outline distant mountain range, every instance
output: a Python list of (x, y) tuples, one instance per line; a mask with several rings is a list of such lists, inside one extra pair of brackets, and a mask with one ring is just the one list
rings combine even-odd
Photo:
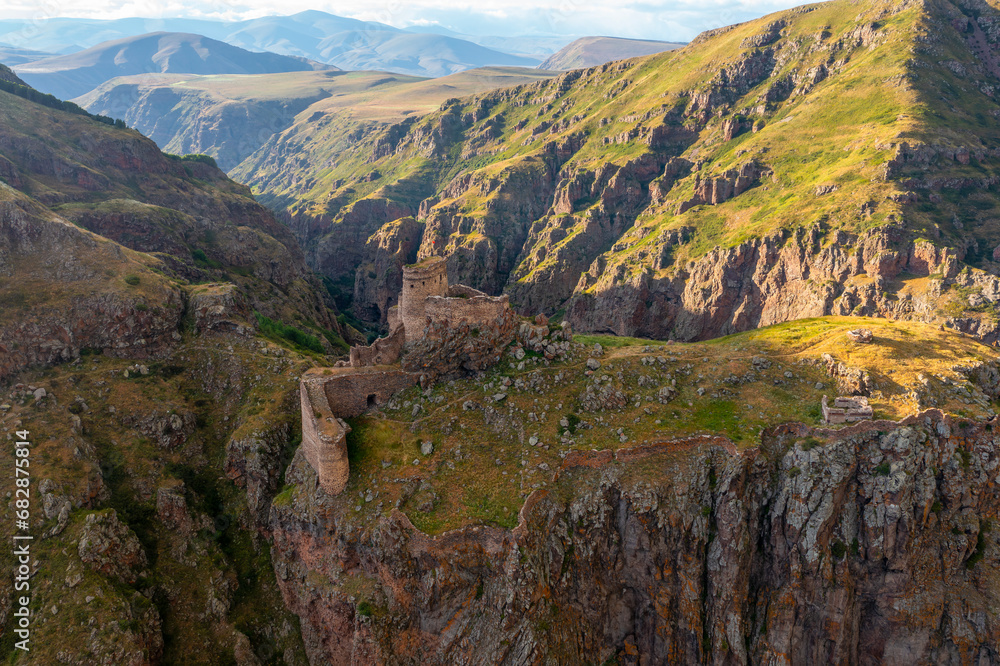
[(567, 45), (544, 61), (538, 68), (555, 71), (585, 68), (600, 65), (607, 62), (654, 54), (679, 48), (685, 44), (680, 43), (645, 40), (640, 40), (597, 36), (599, 37), (583, 37)]
[(155, 141), (162, 149), (175, 154), (201, 153), (211, 155), (224, 170), (232, 170), (276, 135), (294, 126), (291, 133), (309, 147), (309, 158), (322, 162), (348, 134), (369, 132), (373, 126), (398, 122), (413, 114), (424, 115), (437, 109), (447, 99), (551, 78), (555, 73), (525, 68), (480, 68), (430, 80), (382, 72), (304, 72), (243, 76), (199, 76), (183, 74), (156, 74), (117, 78), (76, 99), (77, 104), (92, 112), (119, 118)]
[(435, 77), (483, 66), (536, 66), (548, 55), (570, 41), (573, 37), (470, 37), (435, 27), (423, 27), (408, 31), (380, 23), (355, 20), (316, 11), (308, 11), (289, 16), (276, 16), (233, 22), (192, 19), (148, 19), (132, 18), (107, 21), (61, 18), (37, 22), (18, 20), (0, 20), (0, 42), (21, 49), (31, 48), (58, 54), (70, 54), (112, 41), (158, 32), (197, 34), (254, 52), (269, 52), (308, 59), (346, 69), (381, 70), (410, 75)]
[(0, 44), (0, 61), (9, 67), (31, 62), (42, 59), (53, 57), (60, 54), (15, 47), (4, 44)]
[(84, 94), (114, 77), (147, 73), (240, 74), (255, 74), (317, 70), (329, 70), (337, 68), (301, 57), (264, 53), (256, 53), (196, 34), (161, 32), (107, 42), (74, 54), (48, 58), (20, 65), (14, 68), (18, 75), (35, 88), (64, 99), (70, 99)]

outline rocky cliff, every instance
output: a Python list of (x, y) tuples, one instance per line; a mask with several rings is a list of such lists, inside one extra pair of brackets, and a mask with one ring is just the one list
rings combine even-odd
[[(555, 79), (444, 102), (435, 114), (358, 132), (337, 145), (336, 160), (323, 163), (323, 191), (315, 190), (319, 167), (295, 165), (295, 131), (260, 149), (241, 170), (273, 205), (288, 208), (311, 264), (334, 279), (349, 280), (364, 240), (386, 223), (411, 215), (425, 224), (418, 256), (447, 256), (450, 276), (493, 294), (506, 292), (522, 314), (563, 312), (577, 329), (690, 340), (802, 316), (848, 312), (944, 321), (971, 332), (990, 331), (1000, 230), (995, 226), (998, 136), (991, 118), (1000, 113), (994, 98), (998, 44), (991, 26), (1000, 13), (986, 1), (872, 2), (846, 8), (835, 3), (800, 8), (705, 34), (678, 51), (566, 73)], [(955, 258), (958, 273), (945, 275), (918, 260), (891, 275), (861, 255), (877, 246), (888, 257), (910, 256), (918, 245)], [(362, 286), (357, 308), (373, 319), (383, 306)]]
[(29, 364), (71, 360), (84, 348), (106, 349), (124, 355), (158, 355), (179, 338), (187, 298), (182, 284), (218, 280), (235, 284), (240, 296), (251, 308), (277, 320), (303, 319), (317, 334), (327, 330), (332, 343), (339, 343), (340, 328), (324, 288), (305, 264), (304, 257), (292, 234), (250, 196), (249, 190), (230, 180), (208, 159), (184, 159), (166, 155), (139, 133), (60, 108), (61, 102), (42, 99), (38, 102), (0, 91), (0, 175), (3, 205), (0, 228), (10, 241), (0, 253), (5, 281), (1, 287), (10, 305), (23, 307), (24, 316), (4, 322), (0, 338), (12, 352), (0, 361), (5, 368), (19, 368)]
[[(535, 491), (524, 504), (515, 529), (468, 528), (429, 539), (397, 511), (365, 532), (349, 528), (323, 507), (322, 494), (309, 494), (272, 512), (277, 570), (286, 602), (304, 619), (304, 633), (313, 663), (454, 663), (599, 662), (614, 658), (620, 663), (912, 663), (998, 660), (1000, 628), (993, 614), (998, 586), (992, 571), (1000, 554), (992, 527), (1000, 516), (1000, 499), (992, 488), (1000, 457), (992, 432), (996, 424), (962, 421), (932, 410), (903, 421), (868, 423), (834, 432), (793, 424), (767, 430), (759, 447), (738, 453), (724, 438), (702, 437), (631, 449), (567, 456), (551, 488)], [(357, 580), (351, 594), (305, 584), (318, 578), (340, 584)], [(311, 488), (311, 469), (297, 459), (289, 478)]]

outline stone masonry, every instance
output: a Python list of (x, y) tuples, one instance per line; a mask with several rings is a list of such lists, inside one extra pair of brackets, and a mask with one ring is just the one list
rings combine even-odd
[(835, 397), (832, 408), (828, 403), (828, 398), (824, 394), (821, 404), (824, 421), (828, 424), (838, 424), (848, 422), (856, 422), (873, 418), (873, 409), (869, 404), (867, 398), (858, 396), (848, 397)]
[(398, 306), (391, 307), (388, 314), (390, 333), (369, 346), (351, 347), (349, 363), (339, 362), (337, 367), (311, 370), (301, 378), (300, 387), (303, 432), (302, 447), (305, 458), (316, 471), (320, 486), (327, 494), (336, 495), (344, 490), (350, 477), (346, 437), (351, 428), (341, 419), (357, 416), (388, 401), (392, 395), (418, 383), (428, 384), (440, 377), (485, 369), (495, 363), (516, 334), (518, 319), (509, 305), (507, 296), (492, 297), (464, 285), (449, 286), (445, 259), (433, 257), (403, 268), (403, 287)]
[(406, 344), (412, 343), (421, 338), (424, 327), (425, 305), (429, 297), (444, 297), (448, 295), (448, 283), (446, 261), (441, 257), (430, 257), (417, 264), (403, 267), (403, 284), (399, 302), (399, 322), (406, 331)]

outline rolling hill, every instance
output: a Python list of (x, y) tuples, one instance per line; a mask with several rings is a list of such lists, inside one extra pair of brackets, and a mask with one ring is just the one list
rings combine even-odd
[[(441, 76), (467, 69), (486, 66), (536, 66), (545, 56), (531, 57), (494, 47), (490, 48), (456, 36), (408, 31), (380, 23), (355, 20), (313, 10), (287, 16), (273, 16), (241, 21), (221, 21), (177, 18), (155, 19), (132, 18), (105, 21), (61, 18), (35, 22), (0, 20), (0, 39), (21, 48), (43, 49), (61, 53), (88, 49), (154, 32), (197, 34), (254, 52), (268, 52), (326, 63), (344, 69), (378, 70), (420, 76)], [(163, 70), (146, 68), (138, 71), (120, 72), (121, 75)], [(202, 69), (186, 73), (208, 73)]]
[(32, 62), (39, 60), (59, 55), (55, 53), (13, 47), (4, 44), (0, 44), (0, 61), (8, 66), (14, 66)]
[(374, 123), (396, 122), (412, 114), (424, 115), (436, 109), (447, 98), (548, 78), (555, 74), (522, 68), (479, 68), (436, 79), (426, 79), (382, 72), (299, 72), (282, 74), (206, 76), (158, 74), (116, 78), (75, 101), (92, 112), (120, 118), (157, 142), (163, 149), (177, 154), (202, 153), (215, 157), (223, 169), (232, 170), (273, 136), (294, 125), (313, 125), (357, 131), (357, 122)]
[(545, 60), (539, 65), (539, 69), (554, 70), (569, 70), (596, 66), (613, 61), (654, 54), (679, 48), (684, 45), (679, 43), (606, 37), (585, 37), (573, 41)]
[(79, 97), (114, 77), (155, 72), (181, 72), (195, 74), (246, 74), (335, 69), (330, 66), (295, 57), (266, 53), (255, 53), (195, 34), (179, 33), (152, 33), (108, 42), (74, 54), (43, 59), (15, 67), (15, 71), (28, 83), (37, 89), (64, 99)]

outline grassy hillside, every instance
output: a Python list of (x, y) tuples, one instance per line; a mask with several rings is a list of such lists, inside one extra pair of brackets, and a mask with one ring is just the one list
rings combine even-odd
[[(745, 276), (739, 298), (760, 300), (753, 290), (779, 292), (793, 276), (820, 306), (794, 310), (799, 315), (855, 307), (840, 299), (851, 276), (895, 278), (899, 273), (872, 264), (878, 242), (901, 257), (913, 255), (912, 243), (924, 238), (992, 275), (992, 251), (1000, 242), (993, 188), (997, 180), (998, 108), (991, 94), (1000, 81), (989, 54), (1000, 48), (982, 27), (1000, 15), (994, 6), (937, 0), (923, 5), (876, 2), (847, 5), (838, 1), (807, 6), (705, 34), (684, 48), (646, 58), (572, 72), (552, 80), (446, 102), (433, 114), (351, 140), (318, 142), (319, 128), (299, 125), (268, 143), (235, 172), (268, 202), (298, 217), (324, 221), (299, 236), (335, 253), (336, 233), (312, 241), (317, 228), (356, 218), (359, 201), (383, 200), (396, 205), (402, 214), (416, 214), (423, 198), (427, 229), (420, 253), (448, 255), (454, 278), (472, 280), (491, 291), (507, 290), (521, 310), (570, 308), (577, 325), (626, 333), (641, 330), (663, 337), (690, 311), (704, 311), (690, 277), (697, 261), (696, 277), (732, 268), (730, 255), (749, 255), (780, 272)], [(814, 227), (820, 235), (794, 268), (776, 252), (792, 237)], [(854, 266), (848, 249), (833, 262), (816, 258), (834, 248), (871, 242)], [(612, 320), (623, 299), (632, 299), (627, 316), (633, 324)], [(733, 308), (729, 324), (709, 326), (718, 333), (744, 326)], [(894, 308), (880, 303), (867, 311), (886, 313)], [(685, 335), (708, 335), (679, 323)], [(804, 284), (810, 270), (817, 272), (815, 285)], [(296, 163), (302, 151), (316, 157)]]
[(277, 134), (293, 126), (321, 125), (329, 131), (357, 132), (356, 122), (394, 122), (412, 114), (424, 115), (436, 109), (446, 98), (547, 78), (553, 75), (528, 69), (495, 67), (477, 69), (432, 80), (382, 72), (297, 72), (257, 75), (207, 75), (154, 74), (115, 78), (76, 100), (80, 105), (93, 112), (120, 118), (158, 143), (165, 151), (182, 154), (201, 153), (215, 157), (223, 169), (231, 170)]
[[(742, 449), (758, 446), (762, 429), (793, 421), (820, 426), (822, 396), (839, 394), (838, 381), (828, 373), (824, 354), (849, 367), (868, 373), (873, 387), (871, 402), (877, 418), (898, 419), (931, 406), (968, 418), (985, 418), (1000, 407), (960, 370), (982, 363), (995, 364), (1000, 357), (997, 351), (959, 335), (922, 324), (851, 318), (822, 318), (792, 322), (701, 343), (666, 345), (660, 342), (605, 336), (576, 336), (572, 360), (550, 363), (528, 356), (522, 364), (508, 357), (482, 378), (451, 382), (424, 393), (415, 388), (394, 398), (385, 410), (351, 421), (351, 480), (345, 492), (333, 499), (342, 515), (368, 525), (399, 505), (416, 526), (435, 535), (470, 523), (514, 527), (524, 498), (535, 488), (548, 487), (566, 456), (576, 451), (627, 449), (699, 434), (724, 435)], [(852, 344), (845, 333), (862, 324), (875, 333), (871, 345)], [(585, 364), (597, 342), (603, 346), (599, 369), (590, 372)], [(308, 493), (291, 486), (278, 496), (283, 502)], [(357, 500), (370, 489), (377, 489), (376, 501)], [(433, 454), (421, 455), (421, 443), (433, 442)], [(611, 395), (605, 407), (592, 396)]]

